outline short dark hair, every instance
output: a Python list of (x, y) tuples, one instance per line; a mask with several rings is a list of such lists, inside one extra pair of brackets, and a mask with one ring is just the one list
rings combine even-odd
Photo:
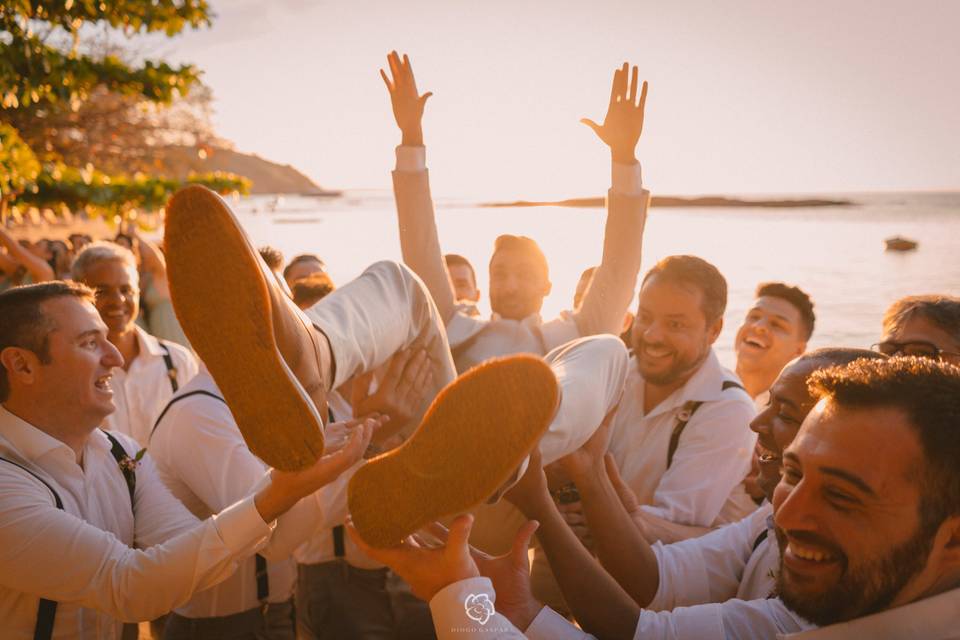
[(920, 315), (953, 337), (956, 341), (960, 342), (960, 298), (946, 295), (917, 295), (902, 298), (893, 303), (886, 312), (883, 319), (883, 327), (885, 331), (897, 328), (915, 315)]
[(814, 311), (814, 305), (809, 295), (798, 287), (779, 282), (765, 282), (758, 285), (755, 294), (755, 298), (766, 297), (774, 297), (784, 300), (796, 308), (800, 314), (802, 323), (802, 331), (805, 340), (809, 340), (813, 333), (816, 319)]
[(727, 284), (725, 279), (715, 266), (699, 257), (688, 255), (676, 255), (666, 257), (655, 264), (644, 276), (641, 288), (653, 277), (659, 277), (666, 280), (694, 286), (702, 292), (701, 309), (709, 325), (722, 317), (725, 311), (727, 302)]
[[(50, 362), (49, 345), (49, 334), (56, 329), (56, 322), (43, 312), (42, 304), (50, 300), (65, 296), (72, 296), (93, 303), (95, 298), (91, 289), (79, 283), (63, 281), (51, 281), (38, 284), (15, 287), (0, 294), (0, 317), (3, 321), (0, 325), (0, 352), (10, 347), (16, 347), (29, 350), (36, 354), (43, 364)], [(10, 391), (9, 382), (6, 369), (0, 364), (0, 402), (6, 401)]]
[(816, 362), (823, 363), (825, 368), (831, 366), (844, 366), (860, 359), (871, 359), (882, 360), (888, 357), (876, 351), (858, 348), (838, 347), (824, 347), (806, 352), (797, 359), (798, 362)]
[(469, 270), (475, 286), (477, 281), (475, 271), (473, 266), (468, 259), (461, 255), (453, 253), (448, 253), (443, 256), (444, 258), (445, 264), (448, 268), (457, 265), (466, 266)]
[(315, 261), (323, 268), (325, 268), (325, 262), (315, 254), (301, 254), (294, 257), (287, 266), (283, 269), (283, 277), (286, 279), (293, 267), (298, 264), (305, 262)]
[(294, 301), (297, 306), (302, 308), (305, 304), (311, 306), (330, 293), (335, 289), (333, 283), (328, 274), (322, 272), (318, 272), (297, 280), (293, 282), (291, 289), (291, 294)]
[(257, 249), (260, 255), (271, 270), (275, 271), (281, 268), (284, 263), (284, 257), (282, 252), (278, 249), (269, 245), (265, 245)]
[(918, 470), (921, 475), (921, 498), (919, 508), (922, 531), (930, 536), (946, 518), (960, 514), (960, 430), (960, 367), (927, 358), (907, 357), (893, 357), (871, 360), (861, 359), (842, 367), (833, 367), (816, 372), (808, 381), (812, 394), (845, 408), (894, 408), (903, 411), (920, 442), (925, 464)]
[(541, 269), (545, 277), (549, 277), (549, 270), (547, 260), (539, 245), (533, 239), (526, 236), (520, 236), (504, 234), (497, 237), (494, 243), (494, 250), (490, 261), (500, 250), (513, 251), (530, 255)]

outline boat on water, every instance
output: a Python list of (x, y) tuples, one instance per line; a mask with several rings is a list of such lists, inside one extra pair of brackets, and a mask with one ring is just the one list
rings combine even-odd
[(895, 236), (885, 240), (886, 251), (895, 251), (902, 252), (915, 250), (919, 244), (915, 241), (901, 236)]

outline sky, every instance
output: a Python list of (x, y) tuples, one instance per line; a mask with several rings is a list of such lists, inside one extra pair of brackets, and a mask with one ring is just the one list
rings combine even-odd
[(217, 131), (241, 150), (296, 167), (327, 188), (389, 188), (394, 148), (400, 139), (379, 72), (390, 49), (409, 53), (421, 92), (432, 91), (423, 123), (434, 195), (486, 199), (581, 197), (604, 194), (610, 179), (608, 150), (579, 119), (603, 120), (614, 69), (625, 60), (637, 65), (650, 86), (643, 134), (638, 149), (646, 187), (659, 194), (748, 194), (960, 189), (960, 2), (864, 0), (609, 1), (587, 2), (416, 0), (403, 1), (213, 0), (214, 26), (151, 45), (151, 55), (197, 64), (214, 93)]

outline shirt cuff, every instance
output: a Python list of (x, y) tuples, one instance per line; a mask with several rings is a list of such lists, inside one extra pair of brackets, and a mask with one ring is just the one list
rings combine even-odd
[(256, 507), (253, 494), (225, 509), (213, 517), (214, 524), (223, 542), (230, 551), (238, 554), (252, 547), (264, 543), (271, 534), (276, 523), (266, 524)]
[(403, 172), (421, 172), (426, 170), (425, 151), (425, 146), (407, 146), (401, 145), (396, 147), (396, 171)]
[(611, 191), (620, 195), (635, 196), (642, 195), (643, 190), (642, 181), (642, 172), (640, 163), (625, 164), (613, 162), (611, 169)]
[(565, 618), (547, 606), (544, 606), (527, 629), (524, 635), (530, 640), (581, 640), (594, 637), (578, 629)]

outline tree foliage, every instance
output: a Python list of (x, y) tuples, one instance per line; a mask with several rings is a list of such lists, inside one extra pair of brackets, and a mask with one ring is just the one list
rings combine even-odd
[[(201, 146), (220, 143), (213, 133), (209, 118), (210, 92), (199, 80), (200, 71), (189, 63), (175, 66), (161, 60), (140, 59), (129, 46), (110, 44), (110, 36), (120, 34), (127, 42), (136, 35), (160, 32), (171, 38), (186, 29), (208, 26), (213, 18), (207, 0), (4, 0), (0, 5), (0, 112), (3, 147), (0, 151), (0, 185), (4, 199), (16, 198), (18, 204), (108, 213), (160, 208), (182, 182), (162, 176), (165, 146)], [(204, 184), (221, 193), (249, 191), (250, 181), (233, 174), (192, 175), (185, 181)]]
[(15, 128), (0, 122), (0, 209), (5, 209), (7, 203), (34, 183), (40, 170), (40, 166), (35, 155), (29, 146), (22, 141)]

